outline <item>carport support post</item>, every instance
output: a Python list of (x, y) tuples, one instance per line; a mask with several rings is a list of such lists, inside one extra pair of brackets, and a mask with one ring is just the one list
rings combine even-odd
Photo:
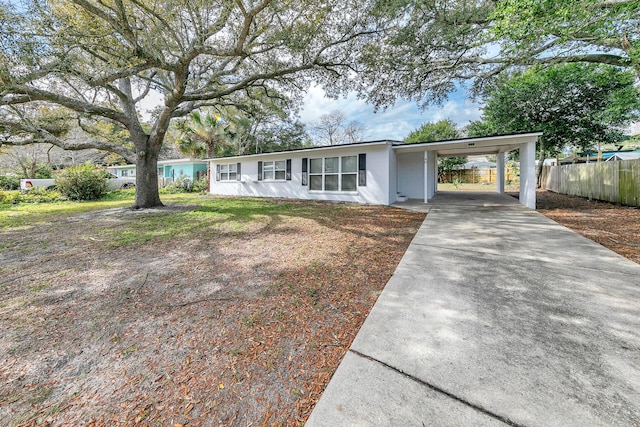
[(520, 203), (531, 209), (536, 209), (536, 183), (535, 160), (535, 147), (536, 141), (534, 140), (524, 144), (521, 144), (519, 148), (520, 166), (520, 184), (519, 199)]
[(496, 174), (497, 192), (503, 194), (505, 190), (505, 153), (501, 152), (497, 154), (497, 176)]
[(430, 198), (432, 198), (435, 194), (437, 186), (437, 155), (435, 151), (424, 150), (424, 189), (425, 197), (424, 202), (427, 203)]

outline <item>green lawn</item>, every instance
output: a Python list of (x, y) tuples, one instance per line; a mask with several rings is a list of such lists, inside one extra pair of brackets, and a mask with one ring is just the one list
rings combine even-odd
[[(0, 230), (28, 226), (32, 226), (66, 218), (75, 215), (92, 211), (133, 206), (134, 190), (124, 190), (111, 193), (101, 200), (80, 202), (72, 201), (66, 201), (47, 203), (25, 203), (21, 202), (16, 204), (6, 203), (0, 203)], [(164, 204), (198, 204), (207, 200), (207, 196), (200, 194), (179, 194), (163, 194), (161, 198)]]

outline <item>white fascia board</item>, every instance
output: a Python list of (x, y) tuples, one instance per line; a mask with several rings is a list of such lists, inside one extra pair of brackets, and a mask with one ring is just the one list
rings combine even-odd
[(116, 169), (134, 168), (137, 166), (134, 164), (128, 164), (126, 165), (119, 165), (107, 166), (107, 168)]
[(208, 163), (206, 159), (195, 159), (185, 158), (183, 159), (174, 159), (158, 161), (158, 165), (169, 165), (180, 164), (189, 163), (204, 164)]
[(205, 159), (204, 161), (215, 163), (231, 163), (235, 161), (247, 160), (265, 158), (277, 156), (282, 157), (304, 153), (325, 152), (329, 150), (335, 151), (350, 150), (360, 147), (368, 147), (382, 145), (389, 145), (393, 142), (397, 142), (398, 141), (384, 140), (379, 141), (361, 143), (318, 147), (302, 149), (282, 151), (276, 152), (255, 154), (229, 157), (224, 157)]
[(494, 147), (498, 152), (502, 152), (499, 147), (505, 147), (506, 151), (510, 151), (506, 148), (511, 147), (517, 148), (518, 145), (537, 138), (542, 135), (542, 132), (532, 132), (530, 133), (516, 134), (462, 139), (436, 142), (396, 145), (392, 146), (394, 150), (403, 151), (413, 151), (420, 150), (427, 148), (433, 151), (439, 151), (456, 150), (454, 151), (467, 150), (471, 153), (476, 152), (482, 152), (481, 148)]

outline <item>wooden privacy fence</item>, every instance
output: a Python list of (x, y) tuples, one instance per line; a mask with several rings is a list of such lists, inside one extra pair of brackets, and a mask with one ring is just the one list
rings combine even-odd
[(542, 187), (558, 193), (623, 204), (629, 206), (640, 206), (640, 160), (628, 160), (626, 161), (598, 162), (557, 166), (544, 166), (542, 173)]
[[(456, 179), (464, 183), (495, 183), (497, 180), (497, 173), (496, 169), (486, 168), (488, 169), (463, 169), (444, 171), (441, 172), (439, 178), (439, 182), (446, 183), (451, 183)], [(511, 181), (518, 178), (518, 171), (511, 168), (506, 168), (505, 175), (505, 181)]]

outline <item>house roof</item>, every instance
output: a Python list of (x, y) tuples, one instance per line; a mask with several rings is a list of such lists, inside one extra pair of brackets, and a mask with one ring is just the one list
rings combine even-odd
[(124, 165), (117, 165), (107, 166), (108, 169), (125, 169), (134, 168), (137, 166), (134, 164), (128, 164)]
[(163, 165), (184, 164), (192, 163), (201, 164), (206, 164), (208, 160), (199, 159), (184, 158), (180, 159), (174, 159), (164, 160), (158, 161), (158, 165)]
[(329, 146), (322, 146), (296, 149), (272, 152), (237, 156), (212, 158), (204, 159), (207, 161), (228, 161), (231, 159), (247, 159), (259, 157), (275, 156), (293, 152), (305, 152), (329, 150), (337, 150), (354, 147), (355, 146), (365, 146), (388, 145), (401, 142), (400, 141), (390, 140), (376, 140), (374, 141), (366, 141), (354, 143)]
[(482, 169), (495, 168), (497, 167), (497, 163), (493, 162), (485, 161), (470, 161), (472, 162), (467, 162), (462, 165), (462, 169)]
[(238, 156), (204, 159), (208, 161), (214, 161), (223, 162), (232, 159), (249, 159), (259, 157), (277, 156), (292, 152), (306, 152), (328, 150), (338, 150), (355, 146), (391, 145), (394, 150), (405, 152), (421, 152), (428, 148), (442, 157), (461, 155), (484, 154), (494, 154), (518, 149), (520, 145), (540, 136), (543, 132), (528, 132), (526, 133), (467, 138), (421, 143), (407, 143), (395, 140), (384, 140), (366, 141), (348, 144), (295, 149), (282, 151)]
[(640, 159), (640, 152), (618, 152), (620, 153), (615, 153), (609, 157), (606, 161), (613, 160), (611, 159), (624, 160), (635, 160)]
[[(182, 158), (184, 159), (178, 159), (160, 160), (156, 163), (159, 165), (164, 165), (185, 164), (191, 163), (200, 164), (206, 164), (208, 161), (200, 159)], [(108, 168), (117, 169), (134, 168), (137, 166), (134, 164), (128, 164), (124, 165), (120, 165), (108, 166)]]

